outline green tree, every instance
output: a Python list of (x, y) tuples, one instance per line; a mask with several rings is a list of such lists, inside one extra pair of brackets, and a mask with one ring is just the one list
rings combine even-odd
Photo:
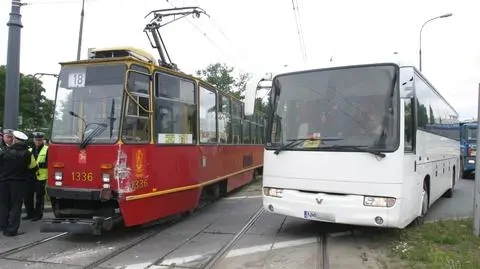
[(234, 68), (221, 63), (215, 63), (207, 66), (205, 69), (196, 71), (197, 75), (207, 82), (215, 86), (220, 91), (232, 93), (233, 95), (241, 100), (243, 100), (245, 96), (246, 84), (250, 77), (249, 73), (240, 73), (237, 79), (233, 76)]
[[(19, 116), (22, 116), (22, 124), (18, 127), (27, 133), (34, 130), (42, 130), (48, 134), (52, 120), (52, 116), (54, 104), (54, 101), (46, 98), (45, 94), (46, 90), (42, 85), (42, 81), (31, 76), (20, 74)], [(6, 66), (0, 66), (0, 122), (3, 127), (5, 95)], [(36, 105), (38, 105), (38, 109), (36, 109)]]
[[(248, 73), (240, 73), (237, 77), (233, 74), (234, 68), (222, 63), (214, 63), (207, 66), (205, 69), (196, 71), (197, 75), (205, 81), (215, 86), (219, 91), (231, 93), (234, 96), (243, 101), (245, 99), (245, 95), (247, 82), (251, 79), (251, 75)], [(229, 137), (233, 130), (232, 127), (241, 130), (241, 121), (234, 119), (229, 115), (221, 113), (218, 113), (219, 124), (222, 122), (223, 130), (220, 129), (220, 124), (219, 127), (219, 131)], [(262, 98), (258, 97), (255, 101), (255, 111), (254, 115), (247, 117), (247, 120), (255, 122), (263, 123), (264, 116), (268, 110), (268, 105), (264, 100), (262, 103)], [(214, 111), (216, 107), (212, 107), (208, 111)], [(228, 105), (224, 108), (228, 111), (230, 109)], [(221, 139), (226, 139), (226, 137), (221, 137)]]

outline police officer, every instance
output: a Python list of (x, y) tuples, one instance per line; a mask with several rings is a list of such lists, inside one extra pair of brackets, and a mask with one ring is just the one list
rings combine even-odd
[[(45, 186), (48, 176), (47, 166), (48, 156), (48, 146), (44, 144), (44, 134), (40, 132), (33, 132), (34, 149), (30, 149), (38, 167), (33, 184), (33, 193), (30, 194), (32, 199), (31, 198), (31, 202), (33, 207), (33, 197), (35, 194), (35, 206), (33, 212), (32, 221), (37, 221), (43, 218), (45, 195)], [(30, 217), (27, 212), (27, 218)]]
[(19, 131), (14, 131), (12, 132), (14, 139), (13, 144), (6, 149), (4, 153), (0, 155), (0, 228), (5, 236), (15, 236), (23, 233), (18, 231), (21, 221), (21, 212), (25, 186), (25, 182), (31, 175), (31, 170), (38, 169), (34, 158), (29, 150), (27, 145), (25, 142), (28, 138), (25, 134)]
[(4, 151), (5, 149), (13, 144), (13, 130), (9, 129), (5, 129), (3, 132), (2, 140), (3, 144), (1, 150)]
[(3, 129), (4, 128), (0, 127), (0, 153), (2, 152), (6, 149), (6, 145), (4, 141), (3, 140)]

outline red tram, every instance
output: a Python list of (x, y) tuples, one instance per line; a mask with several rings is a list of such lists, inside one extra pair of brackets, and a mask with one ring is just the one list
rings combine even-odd
[(210, 84), (176, 70), (175, 65), (167, 64), (159, 48), (161, 59), (157, 65), (154, 58), (144, 51), (132, 48), (92, 49), (89, 59), (62, 63), (57, 86), (55, 109), (48, 160), (49, 175), (47, 192), (50, 197), (55, 218), (44, 221), (41, 230), (45, 232), (66, 232), (100, 234), (102, 230), (107, 230), (117, 223), (122, 223), (126, 226), (140, 225), (172, 215), (190, 211), (198, 206), (203, 195), (217, 198), (249, 182), (256, 174), (262, 173), (264, 125), (262, 116), (256, 113), (246, 117), (243, 103), (231, 95), (220, 91)]

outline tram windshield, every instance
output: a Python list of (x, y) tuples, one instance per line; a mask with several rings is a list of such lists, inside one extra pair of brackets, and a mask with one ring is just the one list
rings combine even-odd
[(126, 72), (126, 65), (122, 64), (106, 64), (102, 65), (64, 66), (60, 73), (57, 89), (51, 141), (57, 143), (79, 143), (88, 138), (88, 143), (115, 143), (118, 139), (124, 83)]

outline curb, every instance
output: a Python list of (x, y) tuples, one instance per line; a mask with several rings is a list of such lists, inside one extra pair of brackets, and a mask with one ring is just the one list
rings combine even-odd
[(473, 218), (473, 216), (457, 216), (455, 217), (442, 217), (424, 221), (424, 223), (437, 223), (443, 221), (447, 221), (451, 220), (455, 221), (460, 220), (464, 220)]

